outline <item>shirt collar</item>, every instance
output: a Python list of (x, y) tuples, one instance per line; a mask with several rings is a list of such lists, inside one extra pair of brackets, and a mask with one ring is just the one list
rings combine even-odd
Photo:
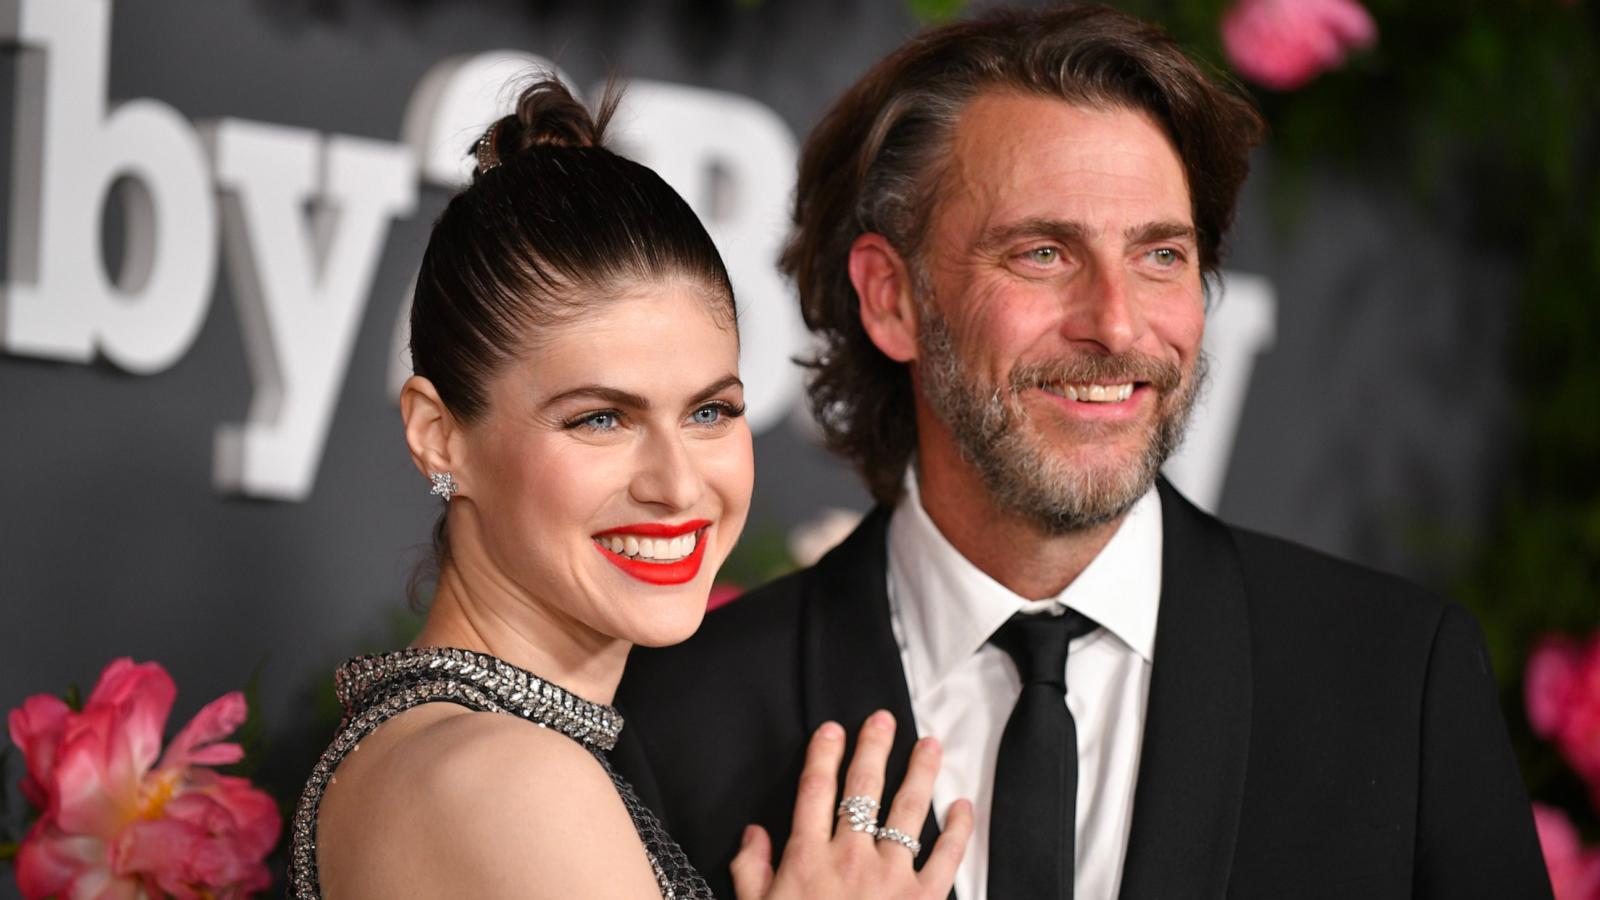
[(1055, 597), (1031, 602), (1009, 590), (972, 564), (945, 538), (923, 508), (913, 467), (908, 467), (905, 496), (894, 512), (888, 528), (888, 561), (891, 604), (901, 630), (915, 695), (939, 684), (953, 669), (976, 652), (1005, 621), (1019, 611), (1037, 612), (1062, 604), (1089, 617), (1147, 662), (1152, 662), (1161, 579), (1162, 510), (1154, 487), (1134, 504), (1111, 539), (1077, 578)]

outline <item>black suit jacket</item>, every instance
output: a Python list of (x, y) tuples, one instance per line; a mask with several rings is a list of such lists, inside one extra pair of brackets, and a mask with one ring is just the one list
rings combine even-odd
[[(1485, 898), (1519, 900), (1551, 897), (1527, 798), (1508, 742), (1481, 636), (1471, 615), (1404, 582), (1278, 540), (1225, 526), (1161, 483), (1164, 536), (1163, 581), (1145, 728), (1121, 898)], [(747, 822), (766, 826), (778, 847), (785, 841), (804, 747), (811, 731), (830, 718), (853, 730), (874, 709), (891, 709), (900, 723), (886, 784), (899, 785), (916, 737), (907, 687), (891, 629), (886, 593), (886, 510), (879, 510), (815, 566), (765, 586), (714, 612), (694, 638), (673, 648), (634, 651), (618, 698), (627, 722), (614, 758), (721, 896), (733, 896), (727, 869)], [(925, 857), (937, 833), (932, 815), (922, 837)]]

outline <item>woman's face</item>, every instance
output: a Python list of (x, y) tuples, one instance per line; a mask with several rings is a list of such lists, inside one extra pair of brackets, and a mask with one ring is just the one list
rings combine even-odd
[(590, 314), (542, 333), (538, 346), (488, 384), (488, 413), (465, 430), (468, 470), (462, 472), (474, 535), (491, 578), (507, 579), (506, 593), (527, 598), (535, 614), (581, 639), (615, 638), (656, 647), (685, 640), (699, 626), (715, 574), (734, 545), (746, 519), (753, 482), (752, 442), (743, 412), (736, 331), (714, 317), (712, 304), (723, 302), (689, 279), (633, 284)]

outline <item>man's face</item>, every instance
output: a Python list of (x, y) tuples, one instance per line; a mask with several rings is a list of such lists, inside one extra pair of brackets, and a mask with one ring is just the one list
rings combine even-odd
[(1145, 114), (1120, 108), (1096, 109), (1021, 93), (990, 93), (971, 101), (955, 131), (951, 161), (917, 265), (918, 355), (913, 376), (921, 401), (946, 427), (922, 428), (923, 440), (948, 441), (981, 478), (997, 511), (1021, 517), (1048, 533), (1064, 533), (1113, 521), (1148, 489), (1165, 458), (1176, 448), (1203, 373), (1200, 352), (1204, 310), (1198, 248), (1183, 165), (1163, 130)]

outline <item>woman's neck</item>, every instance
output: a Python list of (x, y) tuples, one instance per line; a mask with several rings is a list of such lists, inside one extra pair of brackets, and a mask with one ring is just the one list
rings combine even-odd
[(449, 562), (442, 565), (436, 591), (424, 627), (412, 643), (412, 647), (453, 647), (486, 653), (532, 672), (592, 702), (612, 704), (631, 644), (624, 640), (597, 633), (578, 622), (550, 611), (550, 607), (493, 583), (493, 579), (477, 579)]

